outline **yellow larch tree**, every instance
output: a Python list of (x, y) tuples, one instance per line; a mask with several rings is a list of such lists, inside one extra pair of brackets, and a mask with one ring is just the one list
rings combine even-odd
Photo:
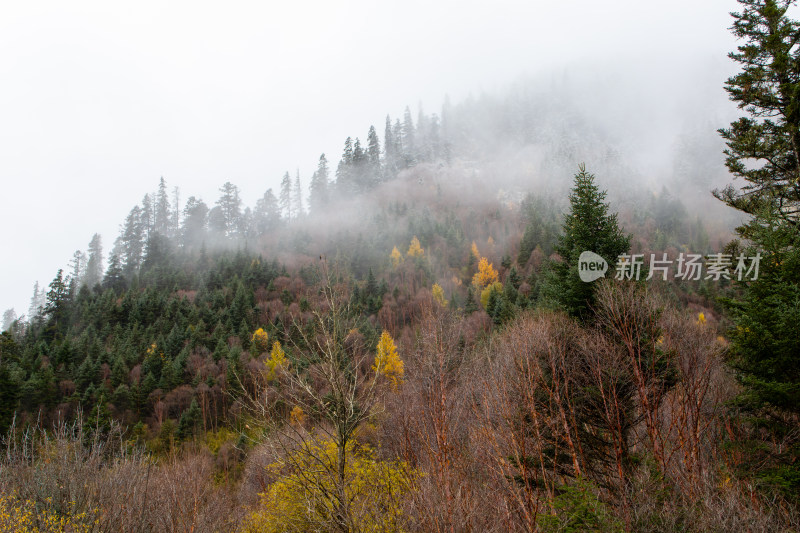
[(253, 334), (251, 338), (253, 349), (255, 354), (259, 354), (265, 352), (269, 350), (269, 345), (268, 341), (269, 337), (267, 332), (264, 329), (260, 327)]
[(432, 288), (432, 294), (434, 301), (442, 307), (446, 306), (448, 302), (445, 298), (444, 289), (438, 284), (434, 284)]
[(384, 330), (381, 335), (377, 348), (375, 360), (372, 368), (378, 375), (382, 375), (387, 377), (395, 388), (402, 382), (404, 371), (404, 363), (399, 356), (394, 342), (388, 331)]
[(486, 257), (481, 257), (478, 266), (478, 271), (473, 277), (472, 283), (480, 290), (498, 281), (499, 277), (498, 273), (488, 261)]
[(402, 255), (399, 251), (395, 245), (390, 255), (392, 261), (392, 265), (395, 269), (402, 263), (404, 259)]
[(476, 244), (473, 240), (471, 247), (471, 252), (477, 261), (478, 260), (480, 259), (480, 254)]
[(408, 256), (413, 258), (418, 257), (422, 257), (424, 254), (424, 250), (421, 246), (420, 242), (416, 236), (414, 236), (410, 244), (407, 254)]
[(335, 442), (328, 439), (309, 442), (266, 468), (267, 473), (276, 480), (261, 494), (258, 508), (246, 518), (242, 529), (243, 533), (298, 533), (312, 531), (402, 531), (403, 508), (402, 501), (418, 474), (405, 463), (380, 460), (374, 450), (366, 444), (358, 444), (352, 439), (347, 445), (345, 456), (349, 458), (342, 472), (345, 482), (341, 491), (337, 485), (336, 474), (340, 452)]
[(266, 377), (268, 381), (272, 381), (275, 379), (276, 375), (280, 368), (285, 368), (287, 364), (287, 359), (279, 341), (275, 341), (272, 348), (270, 358), (265, 361), (265, 364), (267, 371)]
[(298, 406), (294, 406), (290, 413), (290, 423), (296, 426), (302, 426), (307, 418), (305, 413), (302, 408)]

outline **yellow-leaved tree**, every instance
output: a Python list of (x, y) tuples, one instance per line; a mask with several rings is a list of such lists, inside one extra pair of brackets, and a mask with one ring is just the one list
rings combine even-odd
[(270, 358), (265, 361), (265, 364), (267, 372), (266, 377), (267, 381), (273, 381), (279, 371), (287, 366), (287, 361), (284, 350), (283, 350), (279, 341), (275, 341), (272, 348)]
[(392, 266), (395, 268), (399, 266), (403, 261), (404, 259), (402, 255), (399, 251), (395, 245), (390, 255), (392, 262)]
[(373, 366), (374, 373), (387, 377), (395, 388), (402, 382), (404, 371), (404, 363), (398, 354), (394, 341), (388, 331), (384, 330), (377, 345), (376, 355)]
[[(414, 473), (403, 463), (377, 460), (376, 453), (367, 445), (358, 445), (354, 439), (347, 442), (346, 455), (349, 459), (344, 470), (344, 495), (337, 490), (337, 460), (339, 453), (336, 443), (330, 439), (309, 442), (268, 467), (268, 472), (277, 479), (261, 496), (260, 507), (245, 520), (244, 533), (300, 533), (313, 531), (394, 532), (403, 530), (402, 518), (403, 514), (402, 498), (409, 489)], [(338, 498), (344, 498), (349, 508), (347, 523), (337, 524), (339, 510), (342, 505)], [(333, 530), (333, 523), (341, 527)]]
[(269, 350), (269, 345), (268, 341), (269, 337), (267, 332), (263, 328), (259, 327), (253, 334), (251, 338), (252, 348), (254, 354), (259, 354), (265, 352)]
[(499, 277), (498, 272), (494, 269), (492, 264), (488, 262), (487, 258), (481, 256), (478, 267), (478, 270), (473, 277), (472, 283), (480, 290), (498, 281)]
[(99, 518), (101, 513), (97, 508), (89, 511), (77, 512), (75, 502), (70, 502), (65, 508), (57, 509), (51, 498), (47, 498), (43, 503), (30, 500), (20, 500), (13, 492), (9, 494), (0, 493), (0, 531), (19, 533), (58, 533), (67, 531), (78, 533), (88, 533), (99, 529)]
[(486, 309), (492, 292), (502, 293), (503, 285), (499, 282), (495, 281), (482, 290), (480, 294), (480, 301), (483, 308)]
[(480, 259), (480, 254), (476, 244), (473, 240), (471, 247), (471, 252), (475, 259)]
[(432, 288), (432, 292), (433, 300), (442, 307), (446, 306), (448, 302), (445, 298), (444, 289), (438, 284), (434, 284)]
[(421, 246), (420, 242), (416, 236), (414, 236), (410, 244), (407, 254), (408, 256), (413, 258), (418, 257), (422, 257), (424, 254), (424, 250)]

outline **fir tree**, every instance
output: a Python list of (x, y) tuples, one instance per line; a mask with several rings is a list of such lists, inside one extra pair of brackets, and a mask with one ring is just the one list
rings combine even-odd
[(205, 203), (200, 199), (190, 196), (183, 211), (183, 223), (181, 232), (182, 238), (182, 242), (185, 247), (196, 247), (201, 245), (205, 239), (207, 231), (209, 209)]
[(242, 222), (241, 201), (238, 188), (229, 182), (227, 182), (219, 189), (222, 194), (216, 205), (220, 208), (224, 220), (225, 236), (229, 238), (234, 237), (241, 234)]
[(136, 273), (141, 265), (142, 255), (144, 247), (144, 230), (142, 224), (142, 212), (140, 206), (135, 206), (130, 212), (126, 218), (120, 235), (115, 246), (120, 250), (120, 256), (122, 260), (124, 273), (128, 276)]
[(101, 236), (98, 234), (94, 234), (88, 246), (88, 255), (85, 272), (85, 284), (91, 288), (102, 281), (103, 271), (103, 253)]
[(578, 258), (583, 251), (593, 252), (604, 258), (613, 269), (618, 256), (628, 251), (630, 246), (630, 237), (625, 235), (618, 226), (616, 214), (609, 214), (609, 205), (603, 202), (606, 196), (605, 190), (601, 192), (594, 182), (594, 176), (586, 171), (584, 165), (580, 165), (570, 196), (570, 210), (565, 215), (562, 234), (555, 249), (562, 259), (552, 265), (545, 291), (546, 297), (573, 316), (584, 318), (594, 302), (594, 284), (581, 281), (578, 274)]
[(317, 169), (313, 175), (311, 180), (309, 194), (309, 207), (312, 213), (321, 212), (329, 202), (329, 193), (328, 186), (329, 174), (327, 160), (324, 153), (320, 156)]
[(374, 126), (370, 126), (367, 139), (367, 170), (368, 186), (372, 186), (379, 181), (381, 174), (381, 168), (380, 153), (381, 155), (380, 142), (376, 130)]
[(196, 400), (193, 397), (190, 407), (182, 413), (178, 424), (177, 435), (179, 440), (186, 440), (193, 435), (201, 419), (201, 412)]
[(402, 127), (402, 155), (404, 164), (406, 168), (413, 166), (416, 162), (415, 153), (416, 155), (415, 130), (410, 110), (407, 106), (404, 113), (404, 119)]
[(279, 202), (282, 215), (287, 221), (293, 219), (292, 188), (292, 183), (288, 170), (282, 178), (279, 196)]
[(170, 210), (171, 210), (166, 182), (162, 176), (159, 182), (158, 191), (155, 198), (154, 221), (154, 231), (164, 236), (170, 236), (171, 230)]
[(254, 215), (254, 222), (257, 233), (262, 235), (279, 227), (281, 219), (281, 214), (278, 200), (270, 187), (264, 194), (262, 198), (257, 201)]
[(305, 210), (303, 204), (303, 197), (299, 169), (298, 169), (296, 173), (293, 190), (292, 198), (293, 210), (295, 218), (299, 218), (304, 214)]
[(386, 119), (384, 135), (384, 181), (392, 178), (396, 172), (397, 168), (397, 152), (396, 139), (394, 133), (390, 116), (387, 114)]
[[(787, 17), (794, 0), (739, 0), (743, 10), (734, 14), (733, 34), (745, 42), (728, 56), (740, 65), (741, 71), (727, 80), (726, 87), (731, 99), (748, 114), (719, 131), (726, 143), (726, 164), (730, 172), (746, 183), (738, 190), (731, 185), (715, 194), (721, 201), (751, 216), (736, 231), (751, 244), (748, 250), (738, 249), (740, 260), (760, 254), (760, 267), (757, 275), (743, 276), (741, 297), (728, 303), (734, 324), (731, 333), (730, 361), (745, 389), (738, 399), (738, 407), (753, 417), (753, 438), (762, 441), (747, 448), (757, 451), (752, 463), (762, 465), (756, 475), (797, 502), (800, 491), (800, 440), (796, 430), (800, 407), (800, 341), (797, 334), (800, 316), (800, 186), (800, 53), (797, 48), (800, 23)], [(779, 447), (772, 446), (770, 442), (781, 442)]]
[(356, 192), (354, 181), (355, 177), (354, 166), (354, 158), (353, 141), (351, 137), (347, 137), (342, 157), (338, 165), (336, 173), (336, 185), (338, 193), (344, 197), (348, 197)]

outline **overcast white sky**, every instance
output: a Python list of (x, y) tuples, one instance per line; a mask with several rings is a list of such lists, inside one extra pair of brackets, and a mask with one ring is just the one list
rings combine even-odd
[(437, 112), (446, 93), (455, 102), (469, 94), (500, 89), (522, 75), (589, 63), (619, 63), (651, 57), (653, 63), (670, 70), (683, 61), (721, 57), (733, 47), (728, 12), (738, 7), (733, 0), (482, 1), (460, 0), (229, 2), (43, 2), (35, 1), (0, 1), (0, 231), (0, 311), (13, 306), (19, 314), (26, 313), (34, 281), (47, 285), (76, 249), (85, 249), (94, 231), (102, 234), (106, 251), (110, 250), (124, 216), (164, 176), (170, 187), (180, 186), (184, 198), (195, 194), (213, 205), (220, 185), (228, 179), (240, 187), (245, 204), (250, 205), (269, 187), (276, 187), (284, 171), (299, 169), (306, 184), (321, 151), (336, 165), (346, 135), (365, 137), (370, 123), (381, 133), (385, 114), (400, 115), (406, 105)]

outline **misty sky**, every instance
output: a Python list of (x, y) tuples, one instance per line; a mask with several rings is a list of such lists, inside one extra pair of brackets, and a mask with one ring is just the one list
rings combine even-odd
[(334, 169), (347, 135), (365, 137), (370, 123), (382, 134), (385, 115), (400, 116), (407, 104), (415, 111), (420, 100), (427, 112), (438, 112), (445, 93), (456, 103), (470, 94), (501, 89), (519, 77), (590, 65), (608, 65), (618, 69), (646, 63), (663, 73), (684, 73), (723, 56), (734, 47), (728, 12), (738, 7), (733, 0), (616, 1), (576, 0), (565, 2), (531, 0), (483, 2), (426, 0), (334, 2), (38, 2), (0, 2), (0, 226), (3, 235), (0, 268), (0, 312), (11, 306), (26, 314), (34, 280), (46, 286), (77, 249), (85, 250), (93, 232), (101, 232), (108, 253), (126, 213), (164, 177), (170, 187), (180, 186), (183, 200), (194, 194), (213, 204), (224, 181), (239, 185), (245, 204), (252, 206), (268, 187), (277, 188), (284, 171), (299, 168), (305, 186), (321, 152), (326, 152)]

